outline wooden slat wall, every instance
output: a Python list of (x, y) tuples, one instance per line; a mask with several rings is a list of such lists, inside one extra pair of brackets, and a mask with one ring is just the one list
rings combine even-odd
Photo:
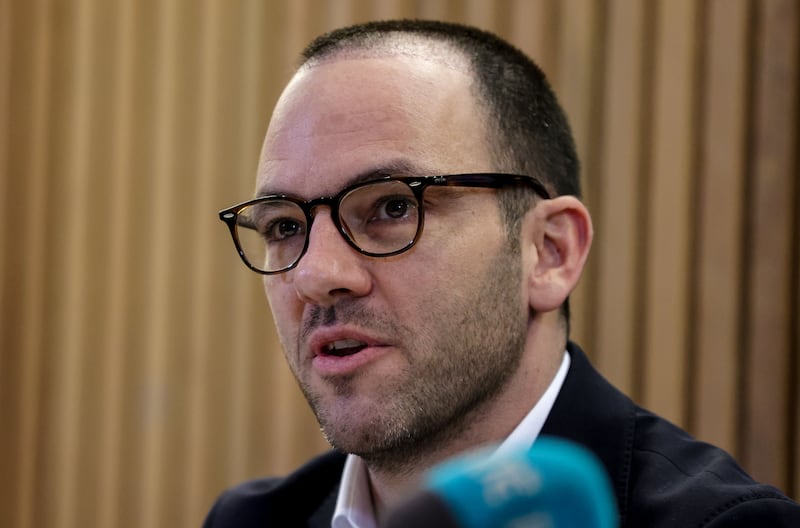
[[(800, 79), (800, 22), (800, 6), (797, 2), (773, 1), (764, 4), (757, 17), (753, 91), (752, 146), (754, 156), (750, 161), (751, 179), (748, 186), (749, 224), (746, 232), (747, 248), (744, 263), (749, 272), (746, 281), (744, 319), (745, 336), (742, 367), (746, 373), (744, 387), (744, 413), (742, 425), (742, 455), (745, 463), (758, 469), (758, 474), (769, 481), (784, 482), (787, 477), (791, 443), (789, 433), (792, 425), (781, 418), (796, 415), (798, 402), (789, 400), (798, 380), (792, 371), (796, 368), (797, 354), (791, 355), (793, 328), (798, 322), (797, 315), (790, 316), (792, 309), (798, 310), (798, 301), (791, 286), (798, 280), (798, 247), (791, 249), (798, 216), (798, 158), (800, 111), (797, 101)], [(800, 439), (794, 438), (795, 447)]]
[(541, 63), (570, 115), (584, 168), (585, 195), (596, 225), (596, 244), (574, 301), (574, 335), (606, 375), (632, 397), (736, 455), (750, 472), (800, 498), (800, 89), (800, 0), (275, 0), (119, 0), (0, 0), (0, 526), (69, 528), (81, 526), (197, 526), (220, 489), (249, 477), (287, 471), (326, 446), (282, 358), (258, 277), (241, 267), (215, 211), (248, 196), (268, 116), (301, 47), (317, 33), (350, 22), (389, 17), (428, 17), (473, 23), (509, 38)]

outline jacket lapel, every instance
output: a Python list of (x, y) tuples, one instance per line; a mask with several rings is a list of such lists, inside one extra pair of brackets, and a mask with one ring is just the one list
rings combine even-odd
[(567, 348), (571, 358), (570, 368), (561, 390), (540, 434), (556, 436), (582, 444), (593, 452), (603, 463), (613, 484), (620, 516), (623, 521), (626, 513), (635, 427), (636, 407), (630, 399), (607, 382), (591, 365), (581, 349), (573, 343), (569, 343)]

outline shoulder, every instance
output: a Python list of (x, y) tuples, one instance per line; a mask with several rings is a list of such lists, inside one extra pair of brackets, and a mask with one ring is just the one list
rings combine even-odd
[(629, 485), (628, 525), (633, 526), (670, 526), (714, 528), (748, 526), (800, 526), (800, 506), (776, 488), (756, 481), (742, 469), (734, 459), (724, 450), (696, 439), (680, 428), (646, 410), (637, 408)]
[(800, 526), (800, 505), (784, 497), (766, 496), (756, 494), (744, 496), (723, 506), (722, 510), (714, 514), (701, 525), (705, 528), (741, 528), (759, 526), (794, 528)]
[(345, 455), (334, 450), (318, 456), (287, 476), (257, 479), (244, 482), (223, 492), (218, 498), (206, 517), (203, 528), (221, 528), (234, 527), (239, 528), (294, 525), (304, 524), (319, 511), (327, 506), (333, 496), (334, 502), (345, 459)]
[(640, 407), (614, 387), (597, 372), (577, 345), (570, 343), (568, 347), (572, 360), (570, 370), (541, 433), (550, 434), (575, 441), (587, 447), (599, 457), (610, 476), (624, 527), (671, 528), (701, 527), (716, 528), (746, 526), (800, 526), (800, 506), (776, 488), (757, 482), (741, 468), (731, 456), (722, 449), (700, 441), (665, 419)]

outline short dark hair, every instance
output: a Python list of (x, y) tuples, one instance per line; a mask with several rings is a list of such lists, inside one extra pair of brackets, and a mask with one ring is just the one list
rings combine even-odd
[[(369, 22), (337, 29), (316, 38), (302, 52), (302, 64), (334, 56), (339, 52), (379, 49), (393, 35), (419, 37), (446, 44), (467, 60), (475, 80), (476, 99), (486, 111), (490, 148), (498, 170), (535, 176), (543, 182), (552, 195), (581, 195), (579, 161), (568, 120), (542, 70), (526, 55), (508, 42), (489, 32), (465, 25), (440, 21), (407, 19)], [(529, 191), (514, 188), (500, 193), (499, 202), (511, 244), (517, 244), (521, 220), (532, 204), (533, 198)], [(562, 313), (569, 329), (569, 300), (562, 305)]]

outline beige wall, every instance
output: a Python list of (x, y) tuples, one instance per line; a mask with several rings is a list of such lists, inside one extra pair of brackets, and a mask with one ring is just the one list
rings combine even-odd
[(477, 24), (509, 38), (541, 63), (569, 112), (583, 162), (586, 195), (598, 232), (588, 271), (575, 297), (575, 334), (603, 372), (634, 398), (732, 452), (756, 475), (800, 497), (800, 198), (799, 184), (800, 4), (797, 0), (540, 0), (474, 1), (0, 0), (0, 526), (57, 528), (94, 526), (149, 527), (197, 526), (219, 490), (245, 478), (286, 471), (326, 447), (283, 362), (257, 276), (242, 267), (215, 212), (249, 196), (260, 143), (273, 104), (302, 45), (319, 32), (345, 23), (383, 17), (434, 17)]

